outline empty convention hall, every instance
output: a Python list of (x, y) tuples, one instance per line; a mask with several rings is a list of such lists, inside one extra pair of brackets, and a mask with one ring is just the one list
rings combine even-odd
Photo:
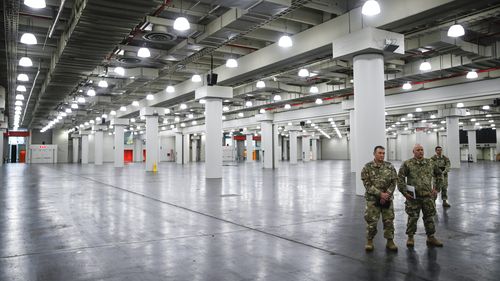
[(0, 281), (160, 281), (248, 281), (403, 280), (498, 281), (500, 277), (500, 135), (495, 125), (500, 125), (500, 0), (39, 0), (1, 0), (0, 11)]

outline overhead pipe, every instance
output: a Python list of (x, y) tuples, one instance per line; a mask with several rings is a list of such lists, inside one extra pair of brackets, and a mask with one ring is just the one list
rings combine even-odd
[(66, 0), (61, 0), (61, 1), (58, 12), (55, 19), (53, 24), (49, 30), (48, 34), (48, 38), (46, 35), (44, 43), (43, 48), (44, 49), (46, 45), (47, 39), (50, 38), (52, 37), (54, 31), (59, 19), (62, 12), (64, 8), (64, 3), (65, 5)]
[(25, 104), (25, 109), (24, 111), (22, 120), (21, 125), (24, 123), (25, 116), (28, 108), (29, 102), (35, 87), (37, 79), (40, 73), (40, 67), (41, 63), (39, 63), (39, 64), (36, 75), (35, 75), (31, 89), (29, 95)]

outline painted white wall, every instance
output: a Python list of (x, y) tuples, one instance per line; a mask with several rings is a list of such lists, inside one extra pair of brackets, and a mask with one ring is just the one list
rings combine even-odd
[(57, 152), (57, 162), (60, 163), (68, 163), (69, 155), (68, 146), (69, 148), (69, 136), (66, 130), (53, 130), (52, 140), (53, 144), (58, 145)]
[(201, 137), (201, 143), (200, 158), (200, 162), (205, 162), (205, 147), (206, 139), (204, 133)]
[(171, 136), (161, 136), (160, 139), (160, 162), (173, 162), (175, 158), (175, 137)]
[(347, 138), (343, 137), (342, 139), (337, 138), (327, 139), (325, 138), (321, 139), (321, 159), (326, 160), (345, 160), (349, 159), (349, 155), (348, 142)]

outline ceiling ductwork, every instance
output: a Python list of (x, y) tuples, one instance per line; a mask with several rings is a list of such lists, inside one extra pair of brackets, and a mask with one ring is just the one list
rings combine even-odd
[(149, 13), (158, 6), (158, 2), (153, 0), (145, 0), (141, 1), (125, 0), (120, 1), (121, 8), (116, 10), (116, 1), (108, 0), (75, 0), (70, 24), (59, 40), (58, 48), (52, 58), (49, 72), (40, 92), (34, 109), (26, 109), (27, 112), (33, 112), (30, 124), (46, 120), (47, 109), (52, 109), (66, 96), (71, 93), (84, 77), (90, 74), (114, 48), (118, 42), (125, 38), (132, 28), (131, 22), (140, 22), (144, 15)]
[(155, 24), (157, 25), (153, 25), (152, 31), (147, 33), (143, 35), (143, 37), (146, 41), (154, 43), (169, 43), (176, 40), (177, 36), (174, 32), (170, 32), (168, 27), (166, 26)]

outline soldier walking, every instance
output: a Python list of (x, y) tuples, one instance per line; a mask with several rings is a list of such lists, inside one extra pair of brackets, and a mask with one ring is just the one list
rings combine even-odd
[(451, 166), (449, 158), (442, 154), (442, 147), (440, 146), (436, 146), (435, 150), (436, 154), (430, 158), (436, 163), (436, 165), (439, 167), (443, 174), (443, 183), (441, 192), (442, 206), (446, 208), (452, 207), (451, 206), (448, 202), (447, 190), (448, 188), (448, 173), (450, 170), (450, 166)]
[(382, 219), (384, 231), (384, 236), (387, 240), (386, 248), (392, 251), (397, 251), (398, 249), (394, 242), (394, 224), (393, 195), (397, 182), (397, 174), (395, 169), (391, 163), (384, 161), (385, 153), (385, 148), (377, 145), (374, 149), (374, 160), (366, 164), (362, 170), (361, 174), (361, 178), (366, 189), (365, 196), (366, 201), (365, 218), (367, 225), (367, 243), (365, 247), (365, 251), (373, 251), (374, 247), (373, 240), (377, 232), (377, 224), (382, 213)]
[[(417, 224), (420, 214), (422, 210), (425, 230), (427, 235), (427, 246), (443, 247), (443, 243), (434, 237), (435, 231), (434, 217), (436, 214), (435, 199), (443, 184), (442, 172), (433, 161), (424, 157), (424, 151), (422, 145), (416, 144), (413, 149), (414, 158), (405, 161), (400, 168), (398, 175), (398, 190), (406, 197), (405, 208), (408, 218), (406, 233), (408, 236), (407, 247), (414, 247), (414, 235), (417, 229)], [(435, 179), (436, 186), (432, 187), (432, 179)], [(409, 189), (414, 189), (414, 193), (410, 192)]]

